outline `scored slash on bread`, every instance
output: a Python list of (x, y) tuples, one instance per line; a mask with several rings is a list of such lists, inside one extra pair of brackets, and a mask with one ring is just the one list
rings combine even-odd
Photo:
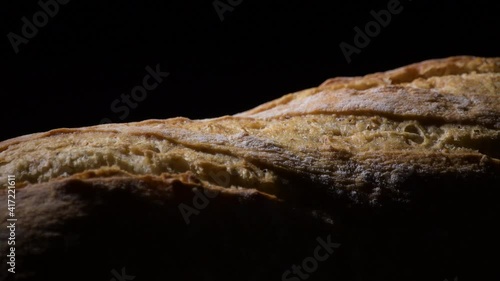
[[(251, 231), (240, 225), (231, 227), (228, 222), (245, 225), (237, 218), (248, 219), (255, 213), (254, 227), (260, 231), (276, 226), (304, 244), (296, 247), (309, 247), (306, 242), (323, 233), (338, 233), (347, 260), (356, 263), (352, 251), (361, 236), (367, 244), (372, 238), (396, 239), (374, 224), (404, 218), (405, 222), (395, 221), (395, 228), (406, 233), (409, 221), (422, 229), (428, 225), (417, 216), (447, 218), (470, 196), (496, 195), (500, 180), (500, 58), (484, 58), (463, 56), (421, 62), (389, 71), (358, 77), (331, 78), (318, 87), (290, 94), (247, 111), (231, 116), (200, 120), (176, 118), (70, 129), (58, 129), (7, 140), (0, 143), (0, 176), (4, 185), (8, 174), (15, 174), (20, 198), (18, 213), (26, 218), (20, 224), (26, 238), (40, 241), (38, 247), (21, 253), (27, 268), (25, 280), (37, 275), (58, 278), (56, 273), (37, 267), (38, 253), (53, 257), (52, 246), (68, 230), (92, 237), (92, 231), (83, 226), (97, 221), (103, 225), (93, 209), (115, 208), (122, 210), (137, 199), (156, 218), (166, 215), (158, 227), (162, 234), (170, 225), (176, 229), (169, 237), (179, 239), (187, 231), (177, 207), (182, 202), (192, 202), (193, 189), (219, 190), (223, 196), (213, 199), (197, 220), (216, 224), (207, 226), (203, 222), (199, 235), (209, 237), (210, 233)], [(280, 275), (300, 255), (284, 242), (272, 249), (262, 244), (262, 233), (248, 250), (264, 255), (267, 248), (272, 255), (265, 259), (269, 267), (260, 272), (259, 279)], [(436, 261), (427, 261), (428, 271), (417, 273), (416, 267), (404, 266), (401, 272), (371, 272), (376, 263), (361, 262), (367, 276), (405, 280), (416, 280), (409, 277), (440, 272)], [(186, 280), (194, 280), (201, 276), (215, 276), (231, 280), (242, 267), (222, 257), (227, 249), (216, 253), (213, 263), (223, 260), (234, 266), (223, 275), (202, 265), (201, 258), (194, 258), (193, 265), (204, 270), (186, 273)], [(146, 271), (147, 264), (131, 257), (122, 259), (111, 254), (101, 262), (118, 266), (129, 261), (138, 275), (165, 276), (161, 269)], [(337, 276), (347, 281), (354, 268), (324, 271), (316, 276)], [(189, 269), (187, 261), (174, 261), (176, 256), (188, 257), (174, 251), (174, 257), (161, 257), (180, 268)], [(369, 252), (366, 257), (396, 262), (401, 257)], [(283, 214), (276, 223), (265, 219), (265, 204), (270, 204), (269, 214), (276, 212)], [(127, 220), (118, 213), (103, 211), (108, 219)], [(244, 255), (236, 256), (248, 266), (257, 261)], [(239, 242), (230, 239), (228, 249), (243, 247)], [(405, 257), (397, 243), (389, 248)], [(484, 198), (482, 207), (495, 209), (489, 205), (491, 198)], [(213, 174), (223, 175), (229, 180), (223, 184)], [(113, 268), (99, 267), (95, 271), (103, 274)], [(362, 232), (368, 229), (374, 233), (369, 240)], [(127, 210), (127, 214), (138, 225), (140, 220)], [(153, 235), (161, 248), (169, 246)], [(443, 267), (456, 268), (460, 261), (456, 261)], [(149, 221), (145, 228), (154, 230), (154, 221)], [(437, 250), (436, 256), (447, 257), (448, 253)], [(279, 256), (284, 250), (293, 253), (288, 257)], [(277, 241), (276, 233), (270, 233), (270, 241)], [(3, 203), (6, 196), (5, 188), (0, 195)], [(411, 233), (420, 240), (422, 232)], [(96, 207), (96, 193), (102, 206)], [(292, 226), (294, 219), (304, 226)], [(333, 267), (349, 264), (344, 260)], [(471, 199), (473, 207), (482, 205)], [(440, 213), (440, 208), (453, 208)]]

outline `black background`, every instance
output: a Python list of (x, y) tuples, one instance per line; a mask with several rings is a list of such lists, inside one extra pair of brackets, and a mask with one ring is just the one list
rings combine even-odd
[[(384, 9), (389, 1), (257, 1), (245, 0), (232, 11), (224, 13), (224, 21), (220, 20), (212, 1), (72, 1), (65, 5), (60, 5), (60, 10), (28, 43), (19, 45), (19, 53), (15, 54), (7, 36), (10, 31), (21, 35), (22, 17), (32, 18), (34, 13), (42, 9), (35, 1), (10, 1), (3, 1), (0, 8), (1, 30), (0, 86), (1, 104), (1, 140), (20, 135), (62, 127), (78, 127), (98, 124), (104, 118), (111, 118), (115, 123), (181, 116), (197, 119), (236, 113), (291, 92), (315, 86), (330, 77), (359, 75), (384, 70), (427, 59), (459, 55), (498, 56), (500, 48), (498, 7), (478, 1), (419, 1), (400, 0), (404, 11), (392, 17), (390, 24), (381, 31), (360, 54), (353, 54), (351, 64), (347, 62), (339, 47), (340, 42), (353, 43), (355, 25), (362, 28), (372, 19), (370, 11)], [(148, 65), (153, 67), (157, 64), (170, 75), (122, 121), (109, 105), (123, 93), (129, 93), (133, 87), (141, 84)]]

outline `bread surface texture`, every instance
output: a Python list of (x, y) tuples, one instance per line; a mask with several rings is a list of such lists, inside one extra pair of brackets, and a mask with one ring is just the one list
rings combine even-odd
[[(67, 236), (76, 235), (80, 243), (67, 254), (77, 260), (92, 255), (84, 248), (100, 237), (105, 241), (113, 241), (112, 233), (120, 228), (130, 230), (129, 239), (140, 239), (127, 221), (157, 234), (148, 234), (152, 243), (157, 243), (160, 253), (148, 248), (149, 263), (134, 257), (142, 246), (133, 242), (127, 250), (115, 242), (96, 243), (95, 247), (115, 249), (119, 254), (107, 253), (97, 259), (106, 266), (88, 271), (104, 280), (113, 266), (124, 266), (128, 262), (135, 273), (156, 280), (168, 275), (160, 261), (164, 259), (168, 269), (184, 276), (184, 280), (229, 280), (265, 280), (270, 276), (279, 279), (288, 266), (305, 257), (318, 236), (333, 235), (341, 242), (340, 260), (333, 258), (312, 280), (324, 280), (336, 275), (338, 280), (437, 280), (462, 265), (463, 260), (443, 261), (454, 254), (439, 248), (446, 241), (459, 241), (465, 253), (477, 254), (468, 239), (478, 236), (471, 229), (491, 232), (485, 237), (493, 237), (494, 231), (474, 220), (460, 237), (433, 241), (421, 238), (441, 230), (442, 224), (454, 226), (442, 231), (453, 234), (460, 220), (473, 217), (497, 218), (498, 204), (493, 203), (500, 184), (500, 58), (459, 56), (416, 63), (393, 70), (356, 77), (339, 77), (328, 80), (316, 87), (289, 94), (244, 112), (229, 116), (199, 120), (177, 118), (76, 128), (64, 128), (18, 137), (0, 142), (0, 199), (7, 202), (7, 175), (15, 175), (21, 220), (18, 225), (26, 247), (19, 254), (26, 269), (20, 276), (26, 280), (58, 279), (63, 277), (39, 265), (40, 260), (50, 256), (63, 263), (62, 255), (68, 251), (63, 245)], [(179, 209), (180, 204), (193, 204), (198, 192), (216, 193), (207, 208), (196, 215), (198, 228), (190, 228)], [(202, 237), (226, 245), (218, 246), (197, 243), (186, 246), (193, 251), (201, 247), (214, 255), (213, 262), (206, 252), (193, 258), (178, 246), (190, 244), (188, 237)], [(237, 273), (255, 264), (260, 256), (266, 256), (263, 267), (242, 278)], [(402, 249), (404, 235), (415, 240), (416, 245), (427, 245), (406, 253)], [(377, 253), (358, 247), (376, 242), (385, 241)], [(432, 259), (416, 259), (427, 254), (439, 256), (444, 265)], [(171, 254), (162, 251), (170, 247), (160, 234), (174, 244)], [(234, 238), (239, 235), (248, 241), (255, 235), (252, 243), (246, 244)], [(99, 216), (115, 221), (114, 228), (102, 221)], [(217, 273), (222, 267), (221, 262), (227, 262), (226, 275)], [(95, 222), (105, 233), (89, 229)], [(222, 233), (232, 233), (233, 238), (222, 239)], [(74, 263), (67, 270), (82, 270)], [(414, 265), (401, 263), (404, 258), (413, 261)], [(7, 216), (3, 211), (0, 220), (5, 223)], [(238, 247), (247, 252), (234, 254)], [(141, 222), (141, 214), (151, 217)], [(154, 264), (156, 268), (148, 271), (148, 264)], [(354, 254), (367, 251), (362, 258)], [(400, 268), (391, 273), (394, 263)], [(484, 258), (483, 265), (494, 262)], [(428, 271), (417, 271), (427, 265)]]
[(414, 64), (391, 71), (359, 77), (330, 79), (318, 87), (287, 95), (248, 111), (232, 116), (201, 120), (178, 118), (119, 124), (111, 124), (75, 129), (59, 129), (0, 142), (0, 170), (2, 176), (15, 172), (19, 185), (36, 184), (72, 176), (83, 172), (113, 169), (135, 175), (155, 175), (191, 172), (202, 180), (216, 184), (210, 175), (222, 171), (230, 175), (229, 187), (253, 189), (276, 195), (286, 192), (289, 177), (297, 176), (323, 186), (328, 190), (362, 193), (367, 199), (374, 200), (387, 189), (398, 188), (413, 174), (432, 175), (451, 173), (486, 174), (497, 171), (500, 152), (500, 58), (453, 57)]

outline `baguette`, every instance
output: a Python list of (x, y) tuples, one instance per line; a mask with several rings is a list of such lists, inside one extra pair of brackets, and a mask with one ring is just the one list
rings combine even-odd
[[(178, 118), (55, 130), (18, 137), (0, 143), (0, 202), (7, 202), (7, 175), (16, 175), (16, 280), (110, 280), (123, 272), (142, 280), (443, 280), (457, 275), (475, 279), (498, 277), (494, 270), (495, 261), (486, 257), (489, 249), (499, 250), (499, 231), (491, 224), (499, 218), (500, 154), (500, 58), (461, 57), (431, 60), (361, 77), (340, 77), (327, 80), (319, 86), (288, 95), (236, 115), (200, 120)], [(304, 260), (312, 255), (319, 241), (328, 241), (338, 245), (324, 262), (316, 261), (315, 269)], [(9, 251), (9, 246), (2, 243), (1, 275), (11, 279), (4, 250)], [(2, 241), (6, 241), (7, 211), (1, 208)], [(295, 263), (302, 271), (291, 270)]]

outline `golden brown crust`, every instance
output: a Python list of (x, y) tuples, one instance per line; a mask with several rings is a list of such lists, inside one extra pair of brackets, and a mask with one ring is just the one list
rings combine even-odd
[[(361, 196), (374, 203), (381, 192), (387, 188), (387, 177), (403, 186), (406, 175), (395, 172), (393, 165), (403, 165), (425, 176), (441, 173), (445, 170), (454, 173), (465, 169), (473, 174), (495, 171), (499, 168), (500, 145), (500, 86), (499, 59), (490, 58), (456, 57), (424, 62), (382, 73), (373, 74), (362, 77), (333, 79), (316, 88), (292, 94), (249, 111), (233, 116), (202, 120), (179, 118), (97, 126), (77, 129), (60, 129), (0, 142), (0, 170), (4, 176), (9, 171), (17, 173), (20, 186), (32, 183), (39, 183), (87, 171), (111, 167), (135, 175), (192, 172), (202, 180), (216, 184), (210, 174), (224, 172), (230, 176), (228, 187), (251, 188), (279, 196), (298, 190), (289, 186), (291, 175), (309, 179), (310, 183), (323, 185), (328, 190), (346, 191), (359, 189), (369, 192)], [(427, 157), (444, 158), (453, 166), (427, 165)], [(372, 165), (388, 172), (381, 178), (365, 176), (374, 173)], [(387, 161), (380, 160), (385, 155), (396, 155)], [(377, 163), (366, 159), (379, 159)]]
[[(102, 204), (120, 211), (128, 208), (113, 196), (124, 190), (127, 204), (138, 198), (158, 221), (166, 213), (165, 222), (172, 222), (178, 239), (184, 235), (182, 217), (178, 211), (179, 204), (192, 200), (196, 189), (220, 193), (210, 204), (218, 211), (204, 217), (209, 220), (228, 217), (230, 212), (247, 219), (253, 215), (261, 221), (276, 210), (287, 213), (281, 219), (288, 223), (300, 220), (302, 224), (311, 226), (309, 235), (303, 228), (292, 231), (296, 236), (318, 235), (323, 230), (334, 231), (331, 222), (341, 223), (345, 237), (359, 234), (358, 227), (380, 230), (378, 237), (389, 241), (389, 234), (375, 227), (375, 221), (386, 225), (399, 214), (414, 219), (419, 216), (432, 217), (433, 211), (427, 208), (441, 208), (438, 201), (458, 212), (467, 196), (489, 200), (497, 195), (500, 182), (500, 58), (454, 57), (427, 61), (384, 72), (359, 77), (330, 79), (318, 87), (291, 94), (236, 115), (202, 120), (179, 118), (56, 130), (24, 136), (0, 142), (0, 179), (4, 187), (8, 173), (16, 176), (18, 192), (25, 207), (19, 212), (24, 216), (22, 226), (29, 237), (48, 239), (44, 231), (66, 233), (66, 226), (82, 218), (87, 223), (98, 221), (98, 215), (87, 213), (95, 208), (95, 193), (108, 194)], [(483, 204), (472, 203), (476, 212), (490, 214), (490, 202)], [(242, 230), (225, 226), (216, 230), (240, 235)], [(260, 255), (265, 255), (267, 246), (252, 245)], [(274, 263), (278, 275), (285, 270), (282, 263)], [(444, 212), (437, 217), (453, 219), (453, 215)], [(5, 201), (6, 191), (3, 187), (0, 191), (0, 200)], [(107, 219), (116, 219), (117, 214), (106, 214)], [(256, 224), (261, 231), (270, 224)], [(408, 227), (409, 235), (416, 229)], [(239, 213), (240, 208), (244, 208), (246, 213)]]
[(395, 70), (358, 77), (344, 77), (329, 79), (319, 87), (288, 95), (237, 115), (258, 118), (325, 113), (330, 114), (355, 115), (382, 115), (394, 118), (413, 119), (431, 122), (436, 121), (459, 123), (478, 123), (489, 127), (500, 128), (500, 120), (498, 114), (500, 107), (498, 102), (500, 89), (500, 58), (453, 57), (445, 59), (427, 61), (399, 68)]

